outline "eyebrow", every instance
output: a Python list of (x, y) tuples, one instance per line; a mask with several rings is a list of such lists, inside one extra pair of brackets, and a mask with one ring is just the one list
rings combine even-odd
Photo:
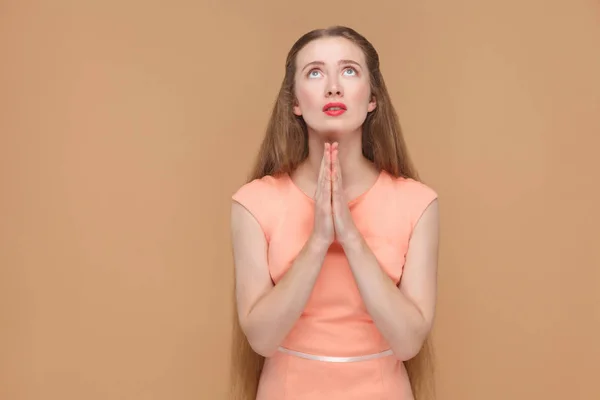
[[(322, 66), (326, 64), (322, 61), (312, 61), (304, 66), (301, 71), (303, 71), (310, 66), (312, 66), (317, 65)], [(346, 64), (350, 64), (355, 65), (361, 68), (362, 68), (360, 64), (353, 60), (348, 60), (340, 60), (337, 65)]]

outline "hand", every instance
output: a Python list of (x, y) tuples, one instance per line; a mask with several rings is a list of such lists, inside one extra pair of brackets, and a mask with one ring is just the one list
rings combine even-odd
[(343, 245), (357, 237), (359, 237), (358, 230), (355, 225), (348, 206), (348, 201), (345, 193), (343, 189), (342, 180), (341, 168), (338, 155), (338, 143), (332, 143), (332, 153), (331, 157), (332, 163), (332, 207), (335, 235), (336, 240)]
[(313, 233), (313, 238), (327, 247), (332, 243), (335, 237), (332, 208), (332, 174), (331, 145), (328, 143), (324, 143), (324, 152), (319, 172), (315, 196), (315, 209)]

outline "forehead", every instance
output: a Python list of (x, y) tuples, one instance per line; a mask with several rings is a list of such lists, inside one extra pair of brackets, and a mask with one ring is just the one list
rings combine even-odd
[(322, 61), (328, 64), (335, 64), (340, 60), (353, 60), (364, 66), (365, 62), (364, 54), (359, 46), (347, 39), (339, 37), (329, 37), (314, 40), (301, 49), (297, 55), (297, 59), (296, 64), (299, 69), (310, 62), (317, 61)]

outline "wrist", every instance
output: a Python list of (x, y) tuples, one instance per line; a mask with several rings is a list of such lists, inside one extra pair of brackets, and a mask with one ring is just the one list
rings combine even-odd
[(342, 237), (338, 238), (338, 241), (344, 250), (346, 251), (354, 249), (358, 249), (362, 248), (363, 242), (363, 238), (361, 234), (357, 231), (346, 234)]
[(325, 254), (328, 250), (331, 244), (331, 242), (323, 238), (319, 237), (315, 235), (311, 235), (308, 240), (308, 246), (312, 253), (321, 254)]

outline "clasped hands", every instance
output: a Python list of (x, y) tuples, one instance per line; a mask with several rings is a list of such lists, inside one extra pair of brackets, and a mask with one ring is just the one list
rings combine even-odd
[(348, 200), (343, 189), (342, 180), (341, 168), (338, 155), (338, 142), (324, 144), (324, 154), (321, 162), (316, 191), (315, 196), (315, 217), (313, 233), (319, 240), (329, 245), (335, 240), (343, 246), (356, 238), (361, 237), (355, 225), (348, 206)]

